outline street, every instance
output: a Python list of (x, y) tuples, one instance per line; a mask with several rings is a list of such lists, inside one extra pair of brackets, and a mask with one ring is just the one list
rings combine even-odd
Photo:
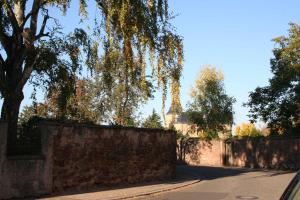
[(137, 198), (137, 199), (152, 200), (197, 200), (201, 199), (206, 200), (222, 200), (245, 199), (252, 199), (275, 200), (279, 199), (285, 188), (295, 174), (294, 172), (280, 171), (255, 170), (236, 168), (208, 167), (196, 167), (180, 166), (181, 170), (188, 170), (192, 173), (197, 174), (202, 181), (196, 184), (180, 189), (180, 190)]

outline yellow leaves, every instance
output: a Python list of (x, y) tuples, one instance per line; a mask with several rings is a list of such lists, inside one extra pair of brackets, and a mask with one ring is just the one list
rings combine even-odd
[(108, 54), (114, 47), (122, 49), (128, 68), (134, 68), (133, 63), (134, 59), (139, 59), (141, 78), (139, 83), (142, 88), (146, 87), (146, 63), (145, 58), (149, 58), (150, 63), (152, 70), (153, 79), (157, 79), (158, 88), (162, 89), (163, 108), (166, 99), (167, 89), (169, 85), (171, 86), (172, 104), (180, 105), (179, 93), (181, 72), (183, 67), (183, 46), (181, 37), (173, 33), (170, 25), (168, 21), (168, 0), (157, 0), (135, 1), (125, 0), (121, 1), (107, 0), (99, 3), (98, 4), (103, 11), (106, 36), (105, 40), (107, 44)]
[(215, 67), (211, 65), (205, 65), (200, 71), (196, 80), (196, 82), (195, 87), (192, 88), (190, 93), (191, 97), (196, 97), (197, 95), (202, 96), (203, 96), (202, 92), (206, 90), (206, 87), (211, 87), (212, 90), (217, 90), (221, 85), (224, 79), (224, 77), (223, 73)]
[(152, 69), (152, 72), (154, 72), (155, 68), (155, 63), (154, 65), (155, 59), (155, 51), (154, 47), (150, 47), (149, 50), (149, 55), (150, 65)]
[(128, 67), (133, 67), (133, 53), (131, 39), (130, 37), (125, 36), (124, 40), (124, 44), (123, 48), (124, 54)]
[(120, 25), (121, 29), (125, 29), (127, 25), (126, 21), (127, 15), (128, 17), (129, 7), (129, 2), (126, 0), (122, 3), (122, 4), (119, 16)]
[(258, 129), (257, 129), (253, 123), (242, 123), (242, 124), (237, 126), (235, 129), (234, 134), (235, 132), (235, 136), (244, 137), (250, 137), (261, 136), (262, 134), (262, 132)]
[(201, 82), (209, 80), (223, 81), (224, 80), (224, 76), (222, 72), (219, 70), (217, 70), (215, 66), (211, 65), (207, 65), (202, 68), (198, 76), (197, 83), (197, 84), (201, 84)]
[(81, 10), (79, 10), (81, 15), (85, 18), (87, 17), (87, 13), (86, 8), (87, 7), (86, 2), (85, 0), (80, 0), (79, 4), (80, 3), (79, 5), (80, 9)]
[(172, 111), (175, 115), (175, 112), (180, 113), (182, 110), (180, 98), (180, 85), (179, 81), (177, 81), (173, 79), (171, 85), (171, 91), (172, 97), (171, 97), (172, 99), (171, 104), (172, 102), (172, 106), (171, 106), (173, 110)]
[(178, 65), (181, 67), (183, 67), (183, 44), (181, 39), (176, 41), (176, 46), (178, 54)]

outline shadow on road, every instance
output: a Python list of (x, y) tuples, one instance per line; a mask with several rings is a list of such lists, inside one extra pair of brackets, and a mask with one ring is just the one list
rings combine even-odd
[(243, 168), (225, 167), (202, 166), (196, 166), (181, 165), (177, 166), (177, 175), (181, 176), (181, 179), (189, 180), (187, 179), (191, 178), (195, 178), (195, 177), (201, 180), (210, 180), (225, 177), (241, 175), (246, 173), (255, 172), (270, 172), (266, 175), (265, 173), (263, 176), (276, 176), (285, 174), (294, 173), (294, 171), (283, 171), (279, 170), (279, 171), (274, 170), (258, 169)]
[(247, 173), (260, 171), (265, 172), (271, 172), (261, 176), (275, 176), (290, 173), (295, 173), (290, 171), (283, 171), (265, 170), (257, 169), (241, 168), (223, 167), (201, 166), (178, 165), (176, 169), (176, 176), (174, 179), (170, 180), (151, 182), (142, 183), (138, 184), (129, 184), (112, 187), (97, 186), (93, 188), (77, 190), (71, 190), (61, 193), (57, 193), (49, 195), (44, 196), (41, 198), (55, 197), (78, 194), (89, 193), (99, 192), (112, 191), (120, 189), (131, 189), (136, 188), (137, 190), (141, 187), (152, 186), (154, 187), (160, 184), (176, 184), (183, 183), (188, 181), (203, 180), (211, 180), (225, 177), (229, 177), (241, 175)]
[(181, 176), (184, 180), (185, 176), (187, 181), (188, 178), (197, 178), (201, 180), (208, 180), (215, 179), (223, 177), (232, 176), (234, 176), (254, 171), (254, 170), (243, 168), (233, 168), (223, 167), (203, 166), (195, 166), (183, 165), (179, 165), (181, 166), (177, 166), (177, 175)]

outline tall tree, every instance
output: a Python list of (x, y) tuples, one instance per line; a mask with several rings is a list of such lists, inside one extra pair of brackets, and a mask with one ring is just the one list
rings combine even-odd
[(149, 128), (157, 128), (161, 129), (163, 128), (160, 116), (158, 115), (154, 109), (153, 110), (153, 111), (151, 115), (146, 118), (142, 125), (142, 127)]
[[(34, 73), (40, 74), (45, 73), (48, 80), (52, 80), (52, 75), (54, 75), (56, 80), (61, 81), (61, 78), (72, 77), (76, 71), (81, 69), (78, 62), (80, 61), (80, 50), (85, 51), (90, 48), (84, 48), (74, 45), (65, 45), (62, 50), (59, 44), (64, 43), (64, 39), (57, 38), (58, 30), (57, 20), (49, 24), (49, 20), (53, 19), (49, 14), (48, 9), (59, 9), (64, 13), (66, 13), (72, 1), (70, 0), (34, 0), (30, 1), (20, 0), (1, 0), (0, 5), (0, 92), (4, 100), (1, 111), (1, 118), (8, 121), (9, 140), (13, 140), (16, 136), (17, 121), (21, 102), (24, 98), (23, 91), (24, 86)], [(172, 32), (172, 28), (169, 22), (170, 16), (168, 12), (168, 0), (150, 0), (146, 1), (142, 0), (121, 0), (117, 1), (113, 0), (95, 0), (99, 12), (101, 17), (97, 21), (97, 32), (105, 32), (102, 39), (105, 51), (107, 66), (110, 66), (110, 58), (113, 44), (120, 46), (126, 59), (126, 69), (133, 68), (132, 62), (136, 53), (139, 58), (140, 62), (143, 66), (142, 77), (145, 77), (145, 59), (148, 52), (152, 63), (157, 59), (157, 65), (153, 65), (153, 73), (157, 79), (160, 86), (163, 90), (163, 98), (165, 98), (167, 86), (171, 81), (173, 104), (179, 105), (179, 81), (181, 73), (183, 56), (182, 49), (182, 38)], [(78, 43), (95, 48), (90, 52), (85, 52), (87, 56), (92, 58), (87, 58), (85, 64), (92, 68), (94, 63), (94, 57), (98, 55), (96, 50), (97, 44), (93, 44), (82, 38), (84, 32), (79, 32), (80, 41), (73, 39), (72, 44)], [(87, 17), (86, 4), (86, 0), (80, 0), (80, 12), (83, 18)], [(69, 54), (68, 60), (71, 65), (65, 63), (63, 53)], [(63, 84), (62, 88), (68, 92), (70, 88)], [(65, 105), (62, 102), (62, 109)], [(74, 70), (74, 66), (79, 67)], [(53, 68), (57, 70), (48, 70)], [(43, 82), (46, 79), (41, 78)]]
[(213, 137), (217, 137), (217, 132), (226, 130), (226, 125), (232, 126), (233, 122), (233, 104), (236, 100), (234, 98), (227, 95), (224, 88), (224, 78), (223, 74), (214, 67), (210, 66), (206, 66), (201, 70), (197, 79), (195, 85), (192, 89), (191, 94), (192, 101), (188, 104), (188, 110), (186, 114), (190, 121), (198, 126), (198, 128), (207, 132)]
[(291, 133), (299, 134), (300, 128), (300, 50), (300, 27), (296, 24), (290, 24), (289, 35), (287, 36), (282, 36), (274, 39), (276, 46), (273, 50), (274, 57), (270, 60), (271, 68), (271, 72), (273, 73), (273, 77), (269, 81), (269, 85), (264, 87), (257, 87), (254, 91), (250, 93), (248, 103), (246, 104), (250, 109), (250, 116), (254, 122), (260, 119), (267, 123), (273, 133), (278, 134), (293, 134)]

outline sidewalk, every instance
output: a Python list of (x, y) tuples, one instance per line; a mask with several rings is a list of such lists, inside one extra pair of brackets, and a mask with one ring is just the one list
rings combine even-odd
[(98, 190), (91, 191), (85, 192), (87, 193), (82, 192), (75, 194), (68, 194), (54, 195), (50, 197), (44, 198), (39, 198), (42, 200), (113, 200), (126, 199), (148, 195), (164, 192), (175, 190), (184, 187), (200, 182), (200, 181), (196, 174), (193, 174), (187, 171), (184, 166), (178, 166), (177, 169), (177, 175), (176, 179), (170, 181), (164, 182), (155, 182), (139, 185), (128, 186), (121, 188), (114, 188), (104, 189), (102, 188)]

